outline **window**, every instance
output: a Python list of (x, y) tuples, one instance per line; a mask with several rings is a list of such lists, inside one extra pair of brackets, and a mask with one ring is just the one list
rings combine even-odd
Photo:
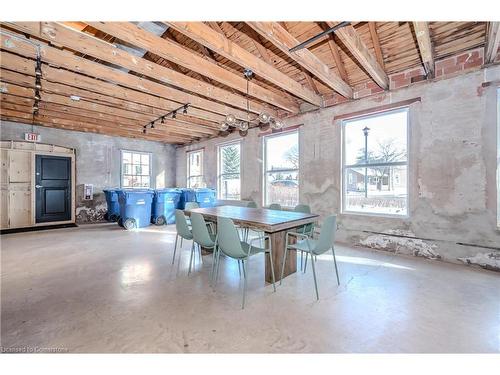
[(151, 153), (138, 152), (122, 150), (121, 155), (121, 186), (124, 188), (147, 188), (151, 187), (151, 183), (150, 179), (151, 173)]
[(187, 188), (195, 188), (204, 187), (204, 181), (203, 183), (204, 178), (203, 173), (203, 150), (199, 150), (195, 151), (187, 152)]
[(408, 144), (408, 108), (404, 108), (353, 119), (343, 120), (343, 211), (363, 213), (393, 215), (408, 215), (408, 158), (407, 154)]
[(221, 145), (218, 148), (218, 195), (219, 199), (230, 200), (240, 200), (241, 183), (240, 156), (241, 149), (240, 142)]
[(265, 159), (264, 168), (264, 204), (267, 205), (274, 203), (278, 203), (286, 207), (293, 207), (298, 204), (299, 198), (299, 141), (298, 131), (264, 137), (264, 155)]

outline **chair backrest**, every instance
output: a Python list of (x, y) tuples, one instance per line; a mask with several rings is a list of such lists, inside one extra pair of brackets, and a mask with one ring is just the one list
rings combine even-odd
[[(311, 224), (306, 224), (297, 229), (297, 232), (304, 234), (312, 235), (312, 232), (314, 227), (313, 223), (309, 223)], [(303, 204), (298, 204), (294, 209), (295, 212), (306, 213), (310, 214), (311, 213), (311, 209), (309, 205)]]
[(294, 209), (295, 212), (306, 213), (311, 213), (311, 209), (309, 205), (303, 204), (298, 204)]
[(189, 210), (199, 208), (199, 204), (196, 202), (186, 202), (185, 206), (185, 210)]
[(270, 204), (268, 208), (272, 210), (281, 210), (281, 205), (277, 203), (273, 203), (271, 204)]
[(233, 221), (230, 218), (218, 217), (217, 226), (217, 240), (219, 249), (226, 255), (233, 258), (244, 258), (247, 254), (243, 250), (238, 233)]
[(208, 231), (205, 219), (200, 213), (193, 212), (191, 215), (192, 233), (194, 241), (204, 247), (211, 248), (216, 244), (212, 239)]
[(328, 250), (334, 245), (336, 229), (336, 215), (331, 215), (326, 218), (323, 223), (321, 227), (321, 232), (314, 248), (313, 253), (318, 254), (322, 254)]
[(177, 234), (183, 238), (188, 240), (193, 238), (192, 233), (188, 226), (186, 218), (183, 211), (176, 208), (175, 212), (176, 226)]
[(258, 208), (257, 203), (253, 201), (252, 201), (248, 202), (248, 203), (246, 207), (251, 208)]

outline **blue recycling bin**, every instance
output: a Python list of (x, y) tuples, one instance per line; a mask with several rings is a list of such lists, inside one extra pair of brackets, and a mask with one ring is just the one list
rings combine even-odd
[(117, 191), (120, 208), (120, 218), (118, 222), (123, 227), (128, 230), (138, 228), (149, 226), (151, 223), (151, 214), (154, 191), (149, 189), (125, 189)]
[(195, 202), (196, 200), (196, 194), (194, 189), (184, 188), (180, 188), (182, 189), (178, 189), (181, 191), (181, 195), (179, 205), (179, 209), (184, 210), (185, 208), (186, 202)]
[(104, 217), (106, 221), (115, 222), (119, 219), (120, 213), (120, 208), (118, 200), (118, 196), (117, 191), (121, 189), (115, 188), (108, 189), (104, 189), (103, 192), (104, 192), (107, 205), (107, 212)]
[(215, 205), (216, 196), (216, 192), (214, 189), (206, 188), (200, 188), (195, 190), (195, 201), (198, 203), (200, 207), (214, 207)]
[(151, 222), (157, 225), (162, 225), (175, 223), (175, 211), (179, 206), (180, 201), (182, 193), (179, 189), (170, 188), (170, 189), (156, 189), (153, 197), (152, 210)]

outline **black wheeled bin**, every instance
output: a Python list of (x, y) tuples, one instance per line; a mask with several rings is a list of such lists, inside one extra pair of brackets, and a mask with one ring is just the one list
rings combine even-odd
[(157, 225), (162, 225), (175, 223), (175, 210), (179, 207), (182, 191), (178, 189), (171, 188), (169, 189), (157, 189), (154, 194), (152, 206), (152, 211), (151, 222)]
[(115, 222), (119, 220), (120, 214), (120, 207), (118, 199), (118, 194), (117, 192), (121, 189), (115, 188), (103, 189), (103, 193), (104, 192), (107, 205), (107, 212), (104, 217), (106, 221)]

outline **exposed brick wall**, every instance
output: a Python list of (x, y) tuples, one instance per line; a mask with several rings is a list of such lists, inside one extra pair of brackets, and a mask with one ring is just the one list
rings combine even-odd
[(468, 51), (458, 55), (451, 56), (447, 58), (440, 60), (435, 63), (435, 74), (436, 78), (444, 76), (466, 70), (473, 68), (477, 68), (481, 67), (484, 63), (484, 50), (483, 47)]

